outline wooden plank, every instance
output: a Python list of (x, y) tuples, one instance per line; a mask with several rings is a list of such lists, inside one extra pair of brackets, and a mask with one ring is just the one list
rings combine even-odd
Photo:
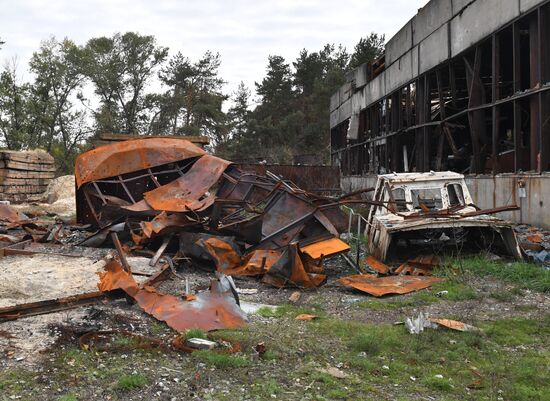
[(0, 185), (6, 186), (8, 185), (23, 186), (27, 185), (36, 186), (46, 186), (53, 180), (48, 178), (47, 179), (41, 178), (8, 178), (0, 176)]
[(16, 185), (0, 185), (0, 193), (9, 194), (33, 194), (45, 192), (47, 185), (24, 185), (20, 186)]
[(2, 168), (4, 169), (0, 169), (0, 177), (13, 178), (23, 178), (27, 179), (30, 178), (51, 179), (55, 178), (55, 172), (44, 172), (34, 171), (16, 170), (8, 169)]
[(3, 150), (0, 153), (0, 159), (7, 160), (11, 160), (19, 162), (29, 163), (46, 164), (54, 164), (54, 158), (46, 152), (39, 152), (35, 151), (23, 152)]
[(52, 172), (56, 171), (55, 165), (51, 165), (31, 163), (27, 163), (10, 160), (0, 160), (0, 169), (6, 168), (11, 169), (29, 171)]
[(6, 201), (10, 201), (11, 203), (30, 202), (37, 202), (41, 200), (43, 196), (43, 193), (31, 194), (8, 194), (0, 192), (0, 200)]

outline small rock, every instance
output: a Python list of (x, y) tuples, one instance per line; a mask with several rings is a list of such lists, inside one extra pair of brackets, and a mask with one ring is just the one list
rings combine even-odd
[(301, 297), (301, 292), (297, 291), (295, 291), (290, 295), (289, 300), (290, 301), (294, 303), (298, 302), (298, 301)]

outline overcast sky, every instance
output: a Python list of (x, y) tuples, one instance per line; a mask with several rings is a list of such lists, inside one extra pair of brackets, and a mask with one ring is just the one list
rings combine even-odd
[(39, 47), (40, 41), (52, 35), (59, 39), (67, 37), (82, 45), (91, 37), (110, 35), (116, 32), (134, 31), (155, 36), (159, 44), (170, 48), (170, 55), (180, 51), (195, 61), (208, 49), (220, 53), (222, 58), (221, 76), (228, 82), (227, 90), (231, 92), (242, 79), (252, 90), (255, 81), (260, 81), (264, 74), (268, 55), (275, 54), (284, 56), (289, 62), (295, 59), (302, 48), (317, 52), (326, 43), (342, 44), (351, 50), (360, 37), (373, 32), (386, 34), (387, 39), (397, 32), (427, 0), (246, 0), (204, 0), (200, 1), (176, 0), (0, 0), (0, 38), (6, 42), (0, 53), (1, 64), (17, 56), (21, 74), (25, 74), (30, 56)]

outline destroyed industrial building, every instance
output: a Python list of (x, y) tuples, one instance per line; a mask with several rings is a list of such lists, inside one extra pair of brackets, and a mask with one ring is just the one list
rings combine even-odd
[(374, 186), (377, 174), (409, 172), (452, 171), (465, 174), (475, 204), (484, 210), (506, 205), (519, 205), (521, 209), (503, 214), (504, 218), (520, 223), (550, 226), (544, 194), (549, 192), (550, 144), (550, 46), (548, 39), (550, 26), (550, 3), (545, 0), (431, 0), (386, 43), (384, 56), (372, 64), (361, 66), (348, 74), (347, 81), (331, 98), (330, 111), (332, 164), (341, 166), (343, 188), (349, 192), (357, 188)]

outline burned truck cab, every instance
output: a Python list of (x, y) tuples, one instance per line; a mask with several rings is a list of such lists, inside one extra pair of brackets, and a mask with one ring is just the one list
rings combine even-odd
[(373, 197), (375, 204), (369, 209), (367, 234), (370, 253), (381, 260), (390, 258), (401, 259), (411, 256), (411, 253), (436, 253), (445, 251), (457, 254), (470, 249), (487, 249), (519, 259), (523, 258), (510, 222), (502, 220), (490, 215), (498, 212), (518, 209), (515, 205), (485, 211), (480, 209), (474, 204), (463, 175), (452, 172), (431, 172), (429, 173), (408, 173), (379, 175)]

